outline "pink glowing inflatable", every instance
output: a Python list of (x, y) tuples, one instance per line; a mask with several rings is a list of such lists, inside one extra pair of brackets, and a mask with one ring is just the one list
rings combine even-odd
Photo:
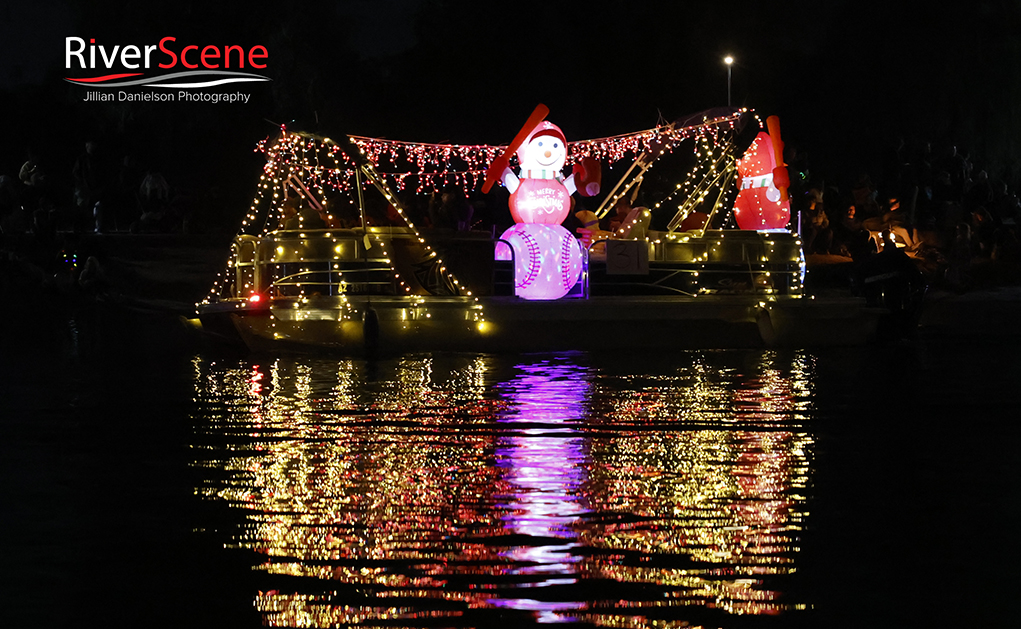
[[(509, 204), (511, 215), (517, 224), (500, 236), (510, 244), (498, 243), (496, 254), (497, 260), (515, 260), (515, 294), (525, 299), (549, 300), (564, 297), (578, 281), (583, 263), (583, 254), (576, 238), (560, 225), (567, 217), (571, 207), (571, 195), (576, 191), (583, 196), (594, 196), (600, 191), (601, 171), (599, 163), (591, 157), (582, 159), (574, 165), (572, 174), (564, 180), (562, 170), (567, 162), (568, 146), (560, 128), (544, 119), (549, 110), (541, 103), (503, 154), (495, 159), (488, 169), (482, 192), (488, 191), (498, 176), (511, 194)], [(516, 174), (509, 168), (509, 156), (516, 152), (520, 169)]]
[(532, 300), (553, 300), (565, 296), (577, 282), (580, 276), (583, 263), (582, 252), (577, 240), (562, 226), (531, 223), (518, 223), (504, 232), (500, 238), (511, 245), (501, 242), (496, 245), (496, 260), (510, 260), (512, 256), (511, 246), (515, 263), (515, 294), (522, 298)]

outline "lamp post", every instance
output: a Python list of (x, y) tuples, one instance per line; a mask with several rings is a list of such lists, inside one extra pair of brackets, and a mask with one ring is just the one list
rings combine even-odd
[(724, 58), (724, 62), (727, 67), (727, 77), (728, 99), (727, 103), (729, 108), (731, 105), (731, 81), (732, 65), (734, 60), (732, 56), (729, 55)]

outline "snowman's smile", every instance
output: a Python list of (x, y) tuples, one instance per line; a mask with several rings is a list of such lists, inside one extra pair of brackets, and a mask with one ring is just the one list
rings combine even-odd
[(557, 162), (559, 157), (556, 152), (547, 152), (535, 157), (537, 163), (542, 166), (550, 166)]

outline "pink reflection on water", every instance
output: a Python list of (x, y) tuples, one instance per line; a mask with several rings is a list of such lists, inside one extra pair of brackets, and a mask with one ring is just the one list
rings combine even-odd
[[(587, 459), (581, 436), (575, 426), (586, 415), (589, 390), (586, 375), (581, 367), (541, 363), (536, 365), (519, 365), (522, 375), (506, 385), (505, 392), (513, 404), (497, 421), (521, 426), (507, 430), (514, 435), (501, 439), (496, 451), (497, 466), (504, 470), (503, 480), (509, 490), (498, 498), (505, 530), (513, 534), (541, 538), (527, 540), (500, 553), (515, 565), (507, 573), (518, 575), (546, 575), (519, 587), (544, 587), (577, 583), (579, 555), (572, 554), (572, 549), (579, 546), (576, 522), (586, 508), (581, 502), (580, 489), (584, 480), (584, 465)], [(490, 601), (495, 606), (536, 612), (538, 622), (558, 622), (571, 619), (556, 612), (586, 607), (582, 601), (542, 601), (524, 598), (502, 598)]]

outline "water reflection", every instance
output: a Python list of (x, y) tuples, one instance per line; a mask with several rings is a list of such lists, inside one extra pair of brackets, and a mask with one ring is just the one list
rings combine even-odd
[[(503, 434), (496, 452), (496, 465), (504, 471), (503, 480), (508, 484), (509, 494), (497, 496), (498, 508), (509, 510), (503, 519), (509, 532), (531, 537), (500, 554), (514, 562), (506, 573), (516, 575), (542, 575), (541, 580), (518, 582), (519, 587), (576, 584), (580, 556), (571, 551), (578, 546), (578, 521), (585, 510), (580, 492), (588, 462), (582, 437), (577, 427), (585, 417), (590, 375), (578, 366), (541, 363), (533, 365), (519, 365), (520, 375), (497, 390), (513, 403), (497, 418)], [(556, 612), (583, 607), (583, 603), (506, 597), (492, 599), (493, 604), (502, 607), (535, 611), (539, 621), (555, 621), (563, 619)]]
[(685, 367), (619, 376), (584, 356), (519, 362), (490, 357), (450, 358), (416, 356), (369, 367), (358, 361), (279, 359), (266, 363), (196, 361), (196, 464), (210, 468), (200, 494), (239, 509), (238, 527), (221, 532), (230, 547), (254, 550), (266, 557), (255, 568), (266, 573), (266, 590), (252, 596), (270, 626), (324, 626), (383, 622), (407, 627), (428, 624), (496, 625), (509, 619), (537, 622), (580, 621), (609, 626), (677, 626), (708, 617), (722, 625), (731, 614), (778, 614), (804, 605), (784, 592), (797, 565), (799, 531), (804, 523), (812, 437), (808, 428), (813, 367), (807, 354), (694, 352), (681, 355)]

